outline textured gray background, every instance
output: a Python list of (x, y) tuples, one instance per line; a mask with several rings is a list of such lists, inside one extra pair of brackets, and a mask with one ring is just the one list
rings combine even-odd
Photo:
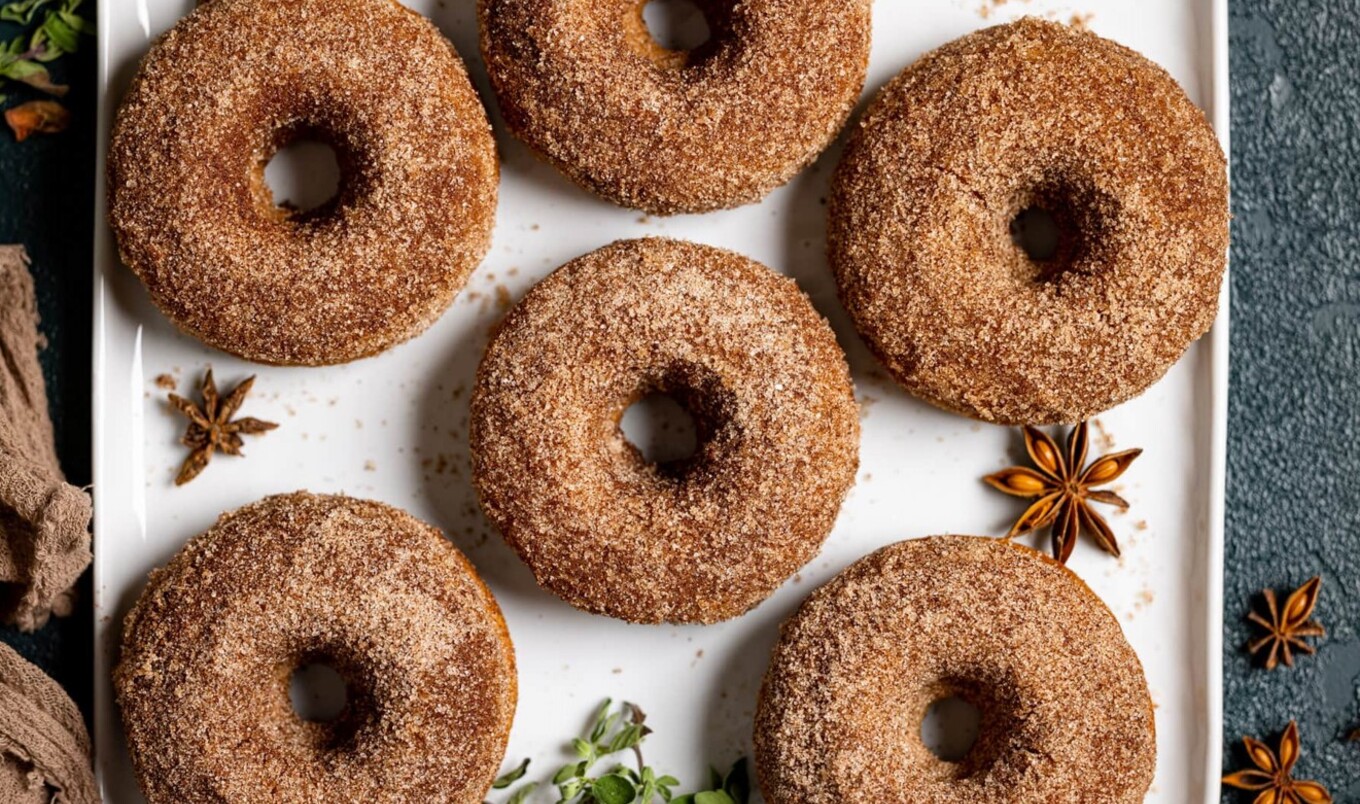
[[(1232, 371), (1225, 592), (1225, 732), (1230, 762), (1243, 762), (1238, 735), (1274, 736), (1296, 717), (1304, 740), (1298, 776), (1324, 781), (1339, 802), (1360, 802), (1360, 744), (1341, 741), (1346, 731), (1360, 725), (1360, 443), (1360, 222), (1357, 218), (1360, 171), (1360, 0), (1235, 0), (1232, 4), (1233, 175), (1234, 185)], [(1252, 632), (1241, 619), (1264, 586), (1293, 589), (1316, 573), (1325, 578), (1317, 615), (1330, 632), (1316, 657), (1305, 657), (1294, 670), (1257, 670), (1241, 648)]]
[[(1328, 783), (1339, 802), (1360, 802), (1360, 746), (1340, 739), (1360, 721), (1360, 375), (1360, 221), (1360, 0), (1232, 0), (1234, 228), (1232, 373), (1224, 662), (1227, 762), (1240, 763), (1239, 734), (1275, 737), (1291, 718), (1298, 718), (1305, 743), (1298, 774)], [(17, 144), (0, 132), (0, 242), (25, 242), (35, 259), (45, 331), (51, 341), (45, 360), (63, 460), (72, 479), (83, 484), (89, 478), (89, 320), (94, 116), (92, 47), (68, 63), (76, 125), (67, 134)], [(1318, 615), (1331, 631), (1316, 657), (1305, 657), (1296, 669), (1266, 673), (1240, 649), (1252, 634), (1243, 619), (1263, 587), (1292, 588), (1318, 572), (1325, 578)], [(85, 613), (27, 637), (3, 630), (0, 634), (60, 679), (89, 713), (90, 618)]]

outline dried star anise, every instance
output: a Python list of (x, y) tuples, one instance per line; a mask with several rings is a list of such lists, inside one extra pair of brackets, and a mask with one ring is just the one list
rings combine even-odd
[(171, 405), (189, 419), (189, 424), (180, 442), (191, 450), (184, 462), (175, 480), (176, 485), (183, 485), (198, 476), (207, 465), (216, 451), (235, 456), (242, 455), (242, 434), (259, 434), (276, 428), (277, 424), (249, 417), (237, 419), (232, 418), (245, 400), (255, 380), (254, 375), (241, 383), (223, 398), (219, 396), (211, 368), (203, 378), (201, 389), (203, 401), (202, 407), (174, 393), (168, 394)]
[(1300, 753), (1297, 723), (1292, 720), (1281, 737), (1278, 755), (1261, 742), (1249, 737), (1242, 738), (1249, 757), (1256, 768), (1238, 771), (1222, 777), (1223, 784), (1242, 790), (1261, 791), (1254, 804), (1329, 804), (1333, 800), (1328, 790), (1318, 782), (1294, 780), (1292, 773)]
[(1307, 637), (1325, 637), (1325, 629), (1318, 623), (1310, 619), (1316, 606), (1320, 592), (1321, 578), (1316, 576), (1288, 596), (1282, 609), (1278, 607), (1274, 589), (1265, 589), (1262, 594), (1266, 602), (1269, 619), (1254, 611), (1249, 614), (1248, 619), (1266, 629), (1268, 633), (1250, 642), (1247, 647), (1252, 654), (1268, 648), (1264, 665), (1267, 670), (1274, 670), (1282, 657), (1286, 666), (1293, 667), (1293, 651), (1297, 650), (1309, 654), (1315, 653), (1317, 649), (1303, 640)]
[(1012, 467), (983, 478), (994, 488), (1011, 495), (1037, 499), (1014, 524), (1007, 537), (1011, 538), (1050, 525), (1054, 558), (1063, 563), (1067, 562), (1082, 530), (1089, 531), (1103, 550), (1116, 556), (1121, 553), (1114, 535), (1106, 520), (1089, 507), (1089, 502), (1098, 502), (1128, 509), (1129, 503), (1113, 492), (1093, 488), (1115, 481), (1141, 453), (1141, 449), (1128, 450), (1099, 458), (1084, 469), (1088, 448), (1088, 425), (1083, 421), (1070, 431), (1064, 453), (1052, 438), (1037, 428), (1028, 426), (1023, 429), (1027, 451), (1037, 470), (1024, 467)]

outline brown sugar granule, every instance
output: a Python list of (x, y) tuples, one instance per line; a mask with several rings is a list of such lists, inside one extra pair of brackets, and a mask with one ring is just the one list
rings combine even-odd
[[(900, 385), (928, 402), (979, 419), (1012, 425), (1078, 422), (1139, 394), (1159, 378), (1214, 321), (1228, 246), (1228, 189), (1225, 157), (1203, 113), (1164, 70), (1128, 48), (1058, 23), (1028, 18), (963, 37), (921, 58), (881, 90), (853, 134), (833, 182), (828, 244), (842, 299), (869, 346)], [(1035, 208), (1049, 212), (1057, 228), (1056, 251), (1033, 260), (1010, 234), (1021, 213)]]
[[(164, 568), (155, 572), (127, 619), (114, 684), (132, 760), (144, 793), (151, 802), (229, 801), (241, 804), (394, 801), (480, 804), (500, 765), (515, 708), (516, 676), (510, 639), (496, 603), (466, 559), (435, 529), (390, 506), (343, 497), (299, 493), (273, 497), (222, 516), (211, 530), (189, 542)], [(337, 718), (328, 722), (302, 721), (289, 702), (292, 671), (309, 664), (330, 665), (345, 679), (347, 703)]]
[(700, 3), (713, 37), (693, 51), (679, 52), (661, 48), (647, 31), (642, 2), (580, 2), (576, 0), (479, 0), (481, 50), (507, 126), (570, 179), (615, 203), (654, 214), (709, 211), (757, 201), (813, 161), (841, 129), (863, 88), (870, 50), (871, 0), (753, 0)]
[[(530, 567), (539, 583), (578, 608), (638, 622), (715, 622), (740, 615), (763, 600), (818, 552), (854, 479), (858, 462), (859, 418), (846, 361), (832, 331), (792, 280), (736, 253), (680, 241), (650, 238), (616, 243), (572, 261), (541, 282), (510, 312), (480, 365), (472, 401), (471, 440), (476, 487), (486, 514)], [(651, 393), (670, 394), (694, 417), (700, 447), (691, 459), (660, 466), (646, 462), (620, 431), (620, 420), (629, 405)]]
[[(215, 0), (200, 5), (155, 42), (142, 62), (115, 120), (108, 157), (109, 215), (123, 261), (141, 278), (156, 305), (180, 328), (215, 347), (255, 361), (288, 364), (333, 364), (372, 355), (422, 332), (445, 310), (490, 246), (499, 169), (487, 116), (454, 49), (430, 22), (389, 0)], [(280, 147), (302, 140), (319, 140), (334, 148), (343, 179), (336, 199), (306, 213), (277, 207), (264, 178), (265, 166)]]
[[(784, 626), (762, 689), (756, 720), (755, 747), (761, 786), (770, 804), (841, 804), (845, 802), (1028, 802), (1134, 804), (1142, 801), (1153, 779), (1157, 759), (1153, 710), (1142, 667), (1111, 612), (1075, 575), (1037, 551), (1007, 541), (954, 535), (896, 543), (860, 560), (813, 594)], [(922, 720), (931, 703), (960, 696), (981, 711), (979, 739), (958, 763), (941, 760), (921, 741)]]

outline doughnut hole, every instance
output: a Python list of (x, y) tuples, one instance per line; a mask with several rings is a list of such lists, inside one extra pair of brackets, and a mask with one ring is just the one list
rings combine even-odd
[(267, 143), (251, 169), (250, 181), (259, 214), (266, 219), (299, 223), (322, 222), (336, 218), (346, 199), (354, 197), (356, 172), (353, 167), (357, 162), (346, 146), (320, 126), (300, 122), (280, 130)]
[(343, 711), (347, 700), (347, 684), (336, 668), (324, 663), (300, 665), (293, 673), (290, 680), (289, 697), (295, 713), (299, 718), (307, 722), (334, 722)]
[(704, 476), (731, 445), (730, 422), (735, 398), (712, 373), (700, 367), (677, 365), (644, 377), (617, 413), (617, 434), (626, 446), (626, 459), (638, 469), (676, 482), (692, 482)]
[(1015, 699), (1003, 693), (1010, 685), (956, 675), (925, 684), (905, 704), (902, 711), (908, 719), (905, 730), (913, 744), (906, 753), (918, 757), (916, 765), (923, 774), (941, 780), (961, 780), (984, 777), (1005, 752), (1013, 750), (1011, 738), (1024, 731)]
[(664, 466), (692, 458), (697, 449), (697, 434), (693, 417), (680, 401), (667, 394), (654, 392), (645, 395), (626, 409), (620, 425), (627, 441), (640, 452), (644, 460), (651, 464)]
[(662, 69), (680, 69), (698, 61), (711, 50), (715, 38), (715, 27), (722, 18), (723, 5), (731, 5), (720, 0), (639, 0), (624, 23), (625, 35), (633, 49)]
[(334, 651), (306, 651), (294, 660), (281, 665), (279, 675), (286, 703), (292, 715), (291, 724), (294, 738), (319, 754), (349, 751), (363, 740), (363, 734), (374, 727), (379, 717), (379, 709), (374, 692), (357, 663)]
[(333, 200), (339, 194), (340, 172), (336, 151), (326, 143), (313, 140), (298, 140), (282, 147), (269, 161), (265, 168), (264, 180), (276, 207), (305, 214), (319, 208)]
[(1024, 282), (1058, 283), (1069, 273), (1091, 274), (1108, 255), (1119, 214), (1119, 206), (1113, 197), (1084, 180), (1070, 176), (1049, 176), (1016, 194), (1011, 204), (1008, 219), (1010, 240), (1014, 247), (1014, 270)]
[(981, 714), (976, 706), (956, 695), (936, 700), (928, 707), (921, 723), (921, 741), (938, 758), (947, 762), (957, 763), (964, 759), (976, 743), (978, 737)]

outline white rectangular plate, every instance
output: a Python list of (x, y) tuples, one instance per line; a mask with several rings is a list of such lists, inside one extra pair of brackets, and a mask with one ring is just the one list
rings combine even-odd
[[(383, 499), (445, 529), (481, 570), (503, 607), (518, 651), (521, 696), (507, 761), (535, 756), (539, 773), (557, 764), (563, 738), (578, 731), (594, 704), (608, 695), (644, 705), (658, 733), (649, 742), (648, 761), (680, 776), (689, 790), (710, 763), (725, 764), (748, 751), (758, 685), (779, 624), (810, 591), (858, 557), (895, 540), (945, 532), (1001, 534), (1018, 513), (1017, 502), (986, 489), (978, 478), (1007, 464), (1018, 446), (1016, 431), (970, 422), (921, 404), (885, 381), (841, 310), (824, 256), (824, 196), (840, 147), (760, 204), (710, 215), (657, 219), (611, 206), (576, 189), (508, 136), (494, 117), (504, 165), (494, 249), (446, 315), (422, 337), (374, 359), (324, 370), (258, 367), (209, 350), (179, 333), (153, 308), (135, 277), (119, 264), (99, 207), (95, 274), (96, 681), (98, 767), (108, 802), (140, 802), (108, 685), (123, 614), (136, 598), (146, 575), (223, 512), (272, 493), (303, 488)], [(864, 413), (861, 475), (822, 554), (767, 602), (737, 621), (711, 627), (638, 627), (577, 612), (543, 591), (482, 518), (468, 482), (467, 393), (488, 332), (507, 297), (517, 298), (558, 264), (615, 239), (650, 234), (687, 238), (734, 249), (795, 277), (834, 326), (848, 352)], [(1226, 293), (1218, 326), (1147, 394), (1099, 418), (1119, 446), (1146, 448), (1123, 484), (1132, 512), (1111, 520), (1125, 550), (1119, 561), (1081, 544), (1070, 564), (1112, 608), (1144, 663), (1157, 707), (1158, 771), (1149, 802), (1217, 801), (1220, 736), (1221, 536), (1227, 352)], [(987, 0), (881, 0), (875, 7), (873, 53), (865, 98), (925, 51), (978, 27), (1028, 13), (1063, 19), (1088, 13), (1090, 27), (1144, 53), (1171, 71), (1227, 138), (1226, 0), (1036, 0), (995, 5)], [(209, 363), (225, 385), (260, 374), (246, 413), (282, 423), (279, 430), (249, 441), (247, 460), (219, 457), (199, 480), (181, 489), (171, 483), (184, 450), (175, 443), (183, 422), (169, 411), (155, 377), (170, 373), (187, 393)], [(99, 5), (103, 132), (149, 40), (191, 9), (190, 0), (111, 0)], [(477, 53), (474, 0), (416, 0), (461, 51), (483, 96), (491, 97)]]

